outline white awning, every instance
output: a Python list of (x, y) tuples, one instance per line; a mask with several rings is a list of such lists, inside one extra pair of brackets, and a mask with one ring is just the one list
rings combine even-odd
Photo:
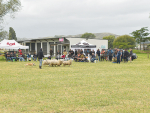
[(23, 49), (29, 49), (29, 46), (25, 46), (21, 45), (17, 42), (14, 40), (8, 40), (4, 39), (4, 40), (0, 42), (0, 48), (5, 49), (20, 49), (18, 48)]

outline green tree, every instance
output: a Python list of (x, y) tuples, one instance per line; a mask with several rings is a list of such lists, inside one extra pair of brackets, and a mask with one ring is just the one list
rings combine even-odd
[(123, 35), (118, 37), (114, 40), (113, 45), (113, 47), (116, 48), (125, 49), (134, 48), (135, 46), (135, 39), (128, 35)]
[(10, 15), (11, 19), (12, 18), (16, 17), (14, 16), (16, 12), (18, 12), (21, 8), (21, 4), (20, 0), (0, 0), (0, 39), (4, 39), (9, 37), (7, 37), (8, 35), (6, 34), (9, 34), (5, 31), (3, 31), (3, 28), (2, 23), (4, 22), (4, 18), (6, 15)]
[(82, 34), (81, 38), (87, 38), (85, 39), (94, 38), (96, 37), (94, 34), (90, 33), (86, 33)]
[(8, 39), (8, 32), (6, 31), (1, 31), (0, 34), (0, 41), (2, 41), (4, 39)]
[(131, 34), (135, 39), (138, 44), (140, 44), (140, 51), (141, 49), (141, 42), (144, 42), (150, 39), (148, 36), (150, 33), (146, 32), (149, 31), (147, 27), (144, 27), (139, 30), (133, 31)]
[(16, 34), (13, 28), (11, 26), (9, 29), (9, 40), (17, 40)]
[(115, 38), (115, 36), (111, 35), (110, 36), (106, 36), (102, 38), (108, 40), (108, 48), (113, 48), (113, 42)]
[(20, 0), (0, 0), (0, 20), (3, 20), (3, 17), (8, 14), (10, 14), (10, 15), (13, 19), (15, 12), (19, 11), (21, 7), (21, 3)]

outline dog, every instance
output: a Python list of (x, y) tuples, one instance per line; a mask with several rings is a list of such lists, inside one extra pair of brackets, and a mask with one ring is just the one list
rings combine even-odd
[(35, 63), (28, 63), (24, 65), (27, 66), (32, 66), (32, 67), (37, 65), (33, 64)]

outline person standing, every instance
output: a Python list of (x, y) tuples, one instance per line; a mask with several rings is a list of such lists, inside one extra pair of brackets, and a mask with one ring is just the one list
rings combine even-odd
[(117, 57), (117, 65), (119, 63), (120, 65), (120, 59), (121, 53), (119, 49), (118, 48)]
[(104, 49), (102, 49), (101, 53), (100, 57), (101, 55), (101, 60), (102, 62), (102, 58), (104, 62), (104, 53), (105, 53)]
[(127, 62), (128, 60), (127, 61), (128, 57), (128, 53), (126, 49), (125, 48), (124, 55), (124, 62)]
[(54, 50), (50, 49), (50, 54), (52, 58), (53, 56), (53, 51)]
[(121, 63), (123, 58), (124, 57), (123, 50), (121, 50)]
[(42, 61), (44, 56), (43, 53), (42, 48), (41, 48), (37, 55), (39, 60), (39, 68), (42, 69)]
[(129, 58), (130, 56), (130, 63), (132, 60), (132, 49), (130, 49)]
[(19, 51), (19, 55), (22, 55), (22, 51), (19, 47), (18, 53)]
[(77, 50), (75, 48), (75, 57), (77, 54)]
[(97, 55), (100, 62), (100, 50), (98, 49), (97, 51)]
[(111, 47), (108, 52), (109, 57), (109, 61), (112, 61), (113, 50), (112, 52)]
[(108, 58), (108, 52), (109, 51), (105, 50), (104, 54), (104, 58), (107, 62)]

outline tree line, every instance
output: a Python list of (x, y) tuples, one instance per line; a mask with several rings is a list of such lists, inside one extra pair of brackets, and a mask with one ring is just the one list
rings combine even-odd
[[(144, 42), (149, 41), (150, 39), (149, 35), (150, 33), (148, 33), (149, 29), (148, 31), (148, 27), (142, 27), (141, 29), (133, 31), (131, 34), (130, 32), (131, 36), (130, 35), (126, 35), (118, 36), (116, 39), (115, 36), (112, 35), (103, 37), (103, 39), (109, 40), (108, 41), (108, 48), (119, 48), (126, 49), (133, 48), (137, 45), (135, 44), (140, 44), (140, 51), (141, 49), (141, 43)], [(92, 39), (96, 37), (94, 34), (90, 33), (85, 33), (80, 37), (83, 38), (89, 39), (93, 38)]]

